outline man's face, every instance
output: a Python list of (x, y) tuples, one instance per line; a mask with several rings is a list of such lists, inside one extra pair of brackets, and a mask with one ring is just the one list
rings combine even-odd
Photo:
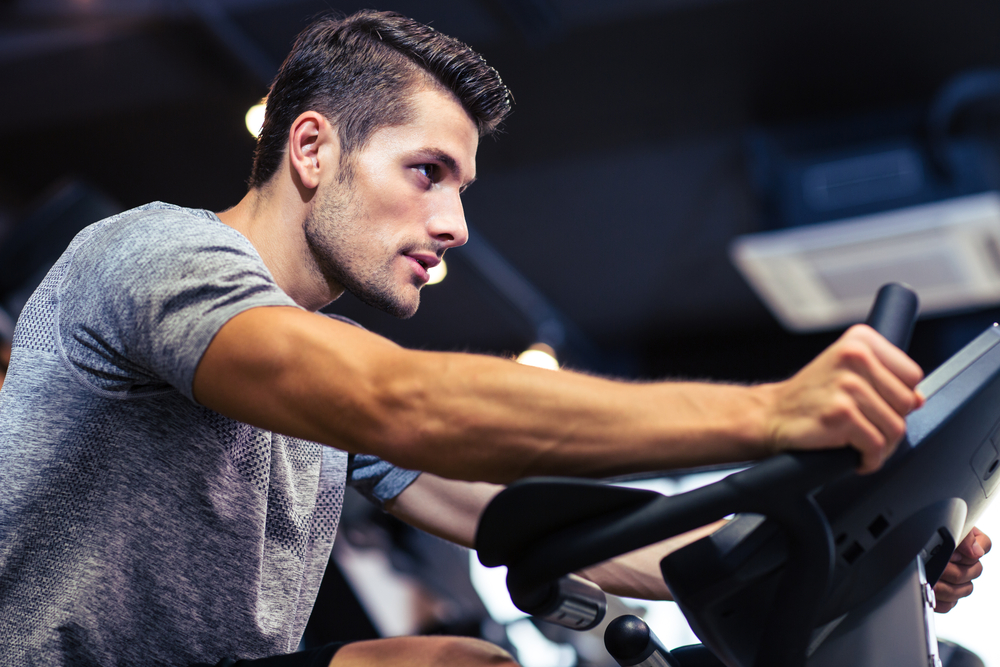
[(474, 178), (478, 134), (476, 125), (451, 93), (429, 85), (413, 92), (411, 119), (403, 125), (375, 130), (366, 146), (351, 156), (351, 174), (344, 183), (332, 178), (321, 184), (305, 227), (306, 240), (317, 265), (332, 288), (343, 287), (365, 302), (399, 317), (412, 317), (419, 304), (419, 290), (428, 280), (427, 268), (438, 264), (447, 248), (464, 244), (468, 236), (460, 194)]

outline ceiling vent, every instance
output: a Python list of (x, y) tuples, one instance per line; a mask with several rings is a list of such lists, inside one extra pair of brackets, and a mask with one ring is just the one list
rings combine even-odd
[(910, 284), (919, 294), (923, 316), (1000, 304), (1000, 193), (988, 192), (853, 218), (737, 237), (730, 246), (731, 259), (749, 283), (786, 329), (803, 332), (831, 329), (862, 321), (878, 288), (889, 281)]

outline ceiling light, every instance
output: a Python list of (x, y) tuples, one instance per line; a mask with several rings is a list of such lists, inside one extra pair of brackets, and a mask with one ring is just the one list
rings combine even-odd
[(559, 365), (555, 351), (551, 346), (543, 343), (535, 343), (517, 357), (517, 363), (530, 366), (552, 370), (559, 370)]
[(732, 261), (776, 317), (791, 331), (813, 331), (830, 329), (862, 321), (879, 286), (889, 282), (909, 283), (920, 296), (922, 315), (1000, 304), (1000, 193), (988, 192), (854, 218), (737, 237), (729, 248)]
[(427, 271), (429, 279), (428, 280), (427, 285), (432, 285), (437, 284), (444, 280), (447, 274), (447, 266), (443, 258), (437, 266), (429, 267)]
[(245, 120), (246, 126), (251, 135), (255, 138), (259, 137), (263, 125), (265, 114), (265, 101), (254, 105), (248, 110), (245, 116)]

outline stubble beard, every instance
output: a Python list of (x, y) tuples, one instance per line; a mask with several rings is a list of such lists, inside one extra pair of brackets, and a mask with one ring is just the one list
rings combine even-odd
[(408, 319), (415, 314), (419, 305), (419, 290), (416, 299), (410, 302), (401, 295), (396, 287), (391, 265), (395, 255), (379, 266), (366, 268), (361, 253), (355, 251), (357, 244), (366, 242), (355, 226), (352, 230), (352, 221), (364, 216), (357, 210), (349, 183), (345, 183), (343, 192), (325, 194), (323, 200), (314, 207), (304, 226), (305, 239), (315, 266), (327, 283), (339, 285), (366, 304), (401, 319)]

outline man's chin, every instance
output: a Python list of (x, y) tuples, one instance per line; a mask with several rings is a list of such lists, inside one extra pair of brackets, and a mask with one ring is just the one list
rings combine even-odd
[(404, 308), (401, 308), (384, 311), (400, 319), (409, 319), (415, 315), (419, 306), (419, 300), (418, 302)]
[(350, 290), (359, 300), (372, 307), (400, 319), (409, 319), (417, 312), (419, 305), (419, 289), (415, 289), (415, 294), (409, 299), (396, 295), (391, 296), (380, 292), (367, 292)]

